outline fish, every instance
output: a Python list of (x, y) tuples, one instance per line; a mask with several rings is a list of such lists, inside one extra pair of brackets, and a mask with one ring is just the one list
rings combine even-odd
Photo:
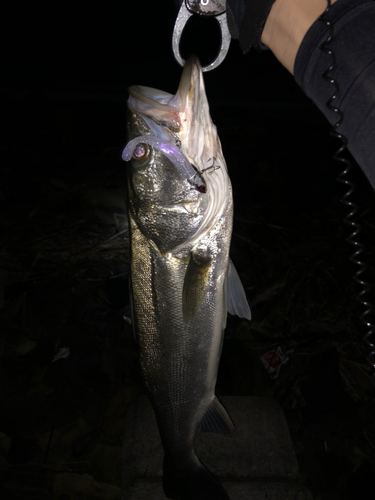
[(250, 320), (250, 311), (241, 281), (229, 257), (233, 218), (232, 188), (216, 127), (211, 120), (200, 61), (192, 55), (185, 63), (177, 93), (173, 94), (145, 86), (129, 86), (127, 125), (128, 141), (121, 156), (126, 162), (126, 195), (131, 241), (131, 277), (135, 330), (143, 379), (155, 414), (164, 451), (163, 468), (163, 487), (166, 498), (181, 500), (228, 500), (229, 496), (223, 487), (198, 458), (195, 449), (195, 441), (198, 430), (230, 436), (234, 431), (234, 423), (214, 393), (228, 312)]

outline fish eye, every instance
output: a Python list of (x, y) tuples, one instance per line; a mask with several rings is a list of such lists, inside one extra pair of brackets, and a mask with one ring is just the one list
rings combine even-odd
[(138, 143), (140, 144), (137, 144), (134, 150), (132, 157), (132, 161), (138, 165), (142, 164), (147, 161), (150, 155), (151, 151), (151, 150), (148, 144), (142, 143)]

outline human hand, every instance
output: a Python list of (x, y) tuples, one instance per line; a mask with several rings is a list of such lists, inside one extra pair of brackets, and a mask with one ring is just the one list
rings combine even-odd
[(271, 8), (275, 0), (227, 0), (227, 15), (228, 25), (232, 38), (239, 39), (241, 49), (245, 53), (249, 51), (252, 47), (261, 48), (261, 36), (263, 29), (265, 23)]

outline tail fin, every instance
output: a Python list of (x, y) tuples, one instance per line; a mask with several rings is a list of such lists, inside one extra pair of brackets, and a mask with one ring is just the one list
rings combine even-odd
[(163, 471), (163, 487), (166, 497), (173, 500), (231, 500), (222, 486), (198, 459), (193, 469), (185, 472), (177, 471), (170, 460), (169, 462), (165, 457)]

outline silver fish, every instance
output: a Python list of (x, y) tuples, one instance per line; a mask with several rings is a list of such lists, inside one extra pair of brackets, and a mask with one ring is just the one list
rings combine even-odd
[(128, 143), (123, 151), (123, 159), (127, 162), (127, 201), (131, 232), (132, 261), (131, 268), (136, 334), (139, 345), (142, 373), (156, 416), (164, 451), (163, 485), (167, 498), (189, 500), (229, 500), (227, 493), (196, 456), (194, 442), (197, 429), (230, 435), (234, 429), (231, 419), (214, 394), (227, 312), (250, 319), (250, 312), (242, 285), (229, 257), (233, 212), (232, 189), (216, 128), (211, 119), (199, 60), (193, 56), (186, 62), (176, 96), (147, 86), (129, 87)]

